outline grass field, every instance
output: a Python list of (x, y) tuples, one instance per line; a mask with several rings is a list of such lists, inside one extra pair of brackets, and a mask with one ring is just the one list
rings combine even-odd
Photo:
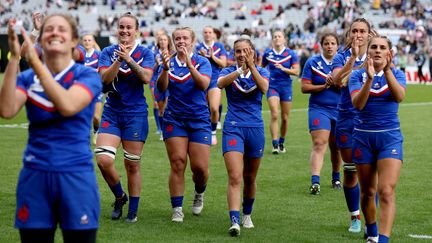
[[(226, 198), (227, 176), (222, 156), (220, 143), (211, 149), (210, 170), (211, 174), (205, 198), (205, 206), (201, 216), (192, 216), (191, 210), (193, 191), (190, 171), (188, 167), (184, 207), (185, 215), (184, 224), (175, 224), (170, 222), (171, 210), (168, 189), (168, 180), (169, 166), (164, 145), (155, 132), (154, 120), (151, 116), (149, 123), (151, 127), (147, 143), (144, 148), (142, 164), (143, 186), (139, 214), (139, 221), (135, 224), (126, 224), (123, 220), (111, 222), (110, 215), (113, 196), (97, 170), (101, 196), (101, 212), (98, 242), (232, 242), (236, 241), (253, 242), (364, 242), (361, 234), (348, 234), (349, 215), (346, 208), (343, 192), (331, 189), (331, 172), (328, 154), (321, 176), (321, 196), (312, 196), (307, 192), (310, 184), (309, 159), (311, 143), (307, 125), (307, 96), (300, 93), (299, 83), (295, 81), (294, 88), (295, 92), (286, 145), (288, 153), (275, 156), (271, 154), (271, 141), (268, 130), (269, 114), (267, 104), (264, 100), (263, 115), (266, 126), (266, 149), (258, 177), (258, 190), (253, 212), (255, 228), (251, 230), (242, 230), (240, 238), (232, 238), (228, 235), (229, 219)], [(432, 86), (408, 85), (407, 96), (399, 111), (404, 138), (404, 164), (397, 189), (397, 216), (393, 229), (392, 242), (425, 242), (410, 237), (409, 235), (432, 235), (432, 198), (430, 173), (432, 169), (432, 156), (430, 152), (432, 147)], [(13, 228), (15, 205), (15, 191), (18, 173), (22, 165), (21, 158), (27, 137), (27, 129), (5, 127), (5, 124), (20, 124), (26, 122), (25, 113), (21, 112), (14, 120), (0, 120), (0, 242), (18, 242), (19, 238), (17, 230)], [(115, 163), (122, 176), (122, 184), (126, 186), (126, 178), (121, 153)], [(61, 242), (61, 235), (57, 234), (56, 242)]]

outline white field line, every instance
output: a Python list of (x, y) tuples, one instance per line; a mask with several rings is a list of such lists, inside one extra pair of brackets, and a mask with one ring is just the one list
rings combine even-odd
[[(20, 128), (27, 129), (28, 127), (28, 123), (22, 123), (20, 124), (0, 124), (0, 128)], [(432, 105), (432, 102), (419, 102), (417, 103), (412, 103), (402, 104), (399, 106), (403, 107), (422, 106), (428, 106)], [(292, 109), (291, 112), (304, 112), (308, 110), (307, 108), (302, 108), (298, 109)], [(154, 118), (153, 116), (149, 116), (148, 120), (154, 120)], [(266, 110), (262, 112), (264, 113), (268, 113), (271, 111), (267, 110)], [(225, 112), (221, 115), (225, 116), (226, 113)]]
[(412, 234), (407, 235), (412, 238), (421, 239), (432, 239), (432, 235), (422, 235)]

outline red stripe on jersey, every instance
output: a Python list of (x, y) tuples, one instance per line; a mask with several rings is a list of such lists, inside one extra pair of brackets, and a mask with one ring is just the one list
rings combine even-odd
[(312, 82), (310, 79), (302, 78), (302, 81), (307, 84), (311, 84)]
[(27, 90), (25, 90), (25, 89), (21, 87), (20, 87), (15, 88), (19, 91), (23, 92), (27, 97)]
[(353, 90), (350, 94), (351, 96), (355, 93), (357, 93), (361, 90)]
[(44, 110), (49, 112), (53, 112), (57, 110), (55, 107), (48, 107), (37, 101), (31, 98), (33, 97), (29, 96), (27, 97), (29, 97), (29, 101), (34, 105)]

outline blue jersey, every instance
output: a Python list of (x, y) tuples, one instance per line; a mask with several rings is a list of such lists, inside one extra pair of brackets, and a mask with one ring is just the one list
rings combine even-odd
[[(227, 97), (228, 109), (225, 119), (225, 123), (235, 126), (248, 127), (263, 127), (262, 110), (262, 94), (252, 77), (252, 73), (249, 71), (246, 75), (241, 75), (229, 85), (225, 88)], [(219, 77), (223, 77), (237, 70), (237, 66), (230, 66), (222, 70)], [(264, 68), (256, 66), (262, 77), (268, 80), (269, 76), (268, 71)]]
[(274, 88), (290, 86), (291, 88), (292, 83), (292, 79), (288, 74), (281, 70), (275, 67), (275, 64), (280, 64), (286, 68), (292, 68), (294, 64), (298, 64), (298, 58), (296, 53), (292, 50), (288, 48), (284, 48), (281, 52), (277, 53), (274, 49), (270, 49), (265, 52), (263, 56), (262, 65), (265, 67), (267, 67), (270, 74), (270, 80), (269, 82), (270, 88)]
[(84, 66), (85, 62), (85, 56), (86, 52), (84, 46), (83, 46), (80, 44), (76, 46), (76, 50), (77, 50), (79, 54), (78, 59), (75, 60), (75, 62), (79, 64), (83, 64)]
[(90, 129), (93, 116), (96, 97), (101, 91), (101, 79), (99, 74), (95, 70), (76, 63), (72, 60), (70, 64), (66, 69), (54, 76), (54, 78), (63, 88), (68, 89), (74, 85), (78, 85), (84, 88), (92, 96), (92, 102), (86, 107), (78, 113), (70, 117), (64, 117), (59, 113), (54, 105), (48, 98), (39, 80), (32, 69), (27, 70), (18, 75), (17, 82), (17, 88), (25, 93), (27, 97), (27, 102), (25, 103), (27, 115), (29, 122), (29, 130), (28, 143), (23, 156), (24, 167), (48, 171), (79, 171), (92, 170), (94, 165), (92, 161), (93, 154), (90, 148)]
[[(355, 118), (355, 129), (373, 131), (378, 131), (398, 129), (400, 125), (397, 113), (398, 113), (399, 103), (395, 101), (388, 87), (383, 70), (374, 76), (366, 105), (361, 111), (357, 111), (357, 114)], [(366, 80), (367, 76), (365, 69), (363, 68), (353, 72), (349, 80), (349, 90), (351, 94), (359, 91)], [(405, 88), (406, 88), (406, 78), (404, 73), (397, 69), (392, 68), (391, 70), (399, 84)]]
[[(331, 62), (329, 62), (321, 55), (317, 55), (308, 59), (304, 67), (301, 79), (306, 81), (315, 85), (322, 85), (326, 83), (326, 79), (329, 74), (331, 74)], [(340, 90), (332, 86), (325, 89), (320, 92), (310, 94), (309, 103), (309, 107), (316, 108), (321, 108), (336, 109), (338, 103), (340, 98)]]
[[(190, 72), (185, 63), (181, 63), (176, 54), (175, 56), (171, 58), (169, 63), (168, 82), (169, 80), (168, 88), (169, 94), (168, 103), (165, 112), (177, 117), (188, 118), (208, 118), (210, 113), (208, 109), (206, 97), (206, 91), (196, 87), (195, 83)], [(196, 69), (202, 74), (210, 78), (212, 72), (210, 63), (206, 58), (196, 54), (192, 54), (191, 60)]]
[[(144, 91), (143, 82), (134, 74), (124, 60), (120, 66), (119, 71), (116, 77), (109, 86), (107, 95), (105, 106), (105, 109), (109, 109), (112, 111), (124, 114), (133, 114), (142, 113), (147, 114), (147, 106), (146, 99), (144, 95)], [(140, 45), (136, 44), (135, 45), (130, 52), (131, 57), (137, 64), (146, 69), (153, 70), (155, 62), (154, 57), (150, 50)], [(118, 45), (111, 45), (111, 46), (104, 48), (99, 59), (99, 69), (108, 68), (117, 59), (117, 55), (113, 52), (120, 49)]]
[(206, 56), (209, 60), (211, 64), (212, 72), (211, 80), (217, 80), (219, 73), (221, 69), (218, 64), (216, 64), (211, 58), (210, 60), (210, 56), (209, 52), (210, 48), (213, 49), (213, 55), (218, 58), (220, 58), (223, 56), (227, 56), (227, 54), (223, 44), (219, 42), (213, 42), (212, 46), (208, 46), (203, 42), (196, 46), (196, 51), (198, 55), (199, 53), (202, 48), (206, 51), (205, 58)]
[[(343, 85), (340, 90), (341, 93), (341, 97), (338, 106), (339, 111), (343, 113), (351, 114), (351, 116), (354, 116), (355, 111), (352, 105), (352, 103), (349, 91), (347, 86)], [(341, 68), (344, 66), (351, 56), (351, 49), (349, 49), (344, 52), (338, 53), (335, 57), (334, 56), (332, 69)], [(364, 54), (362, 58), (357, 58), (354, 64), (354, 67), (357, 67), (361, 65), (366, 59), (367, 54)]]
[(84, 59), (84, 65), (88, 67), (93, 67), (91, 68), (98, 69), (99, 57), (101, 53), (100, 51), (93, 49), (93, 50), (89, 52), (85, 52)]

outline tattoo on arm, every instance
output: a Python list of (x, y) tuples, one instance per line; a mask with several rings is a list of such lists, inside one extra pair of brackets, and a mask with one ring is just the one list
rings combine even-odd
[(140, 77), (144, 77), (145, 75), (144, 69), (140, 66), (133, 60), (131, 60), (128, 64), (128, 65), (135, 74)]

